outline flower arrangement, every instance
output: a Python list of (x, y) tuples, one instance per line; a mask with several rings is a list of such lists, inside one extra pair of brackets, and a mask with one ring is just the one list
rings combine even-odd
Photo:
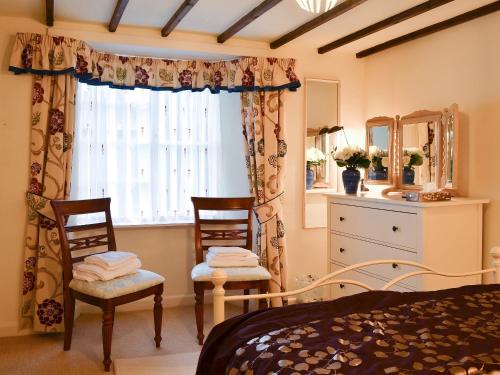
[(423, 163), (424, 154), (422, 150), (416, 147), (413, 147), (409, 148), (404, 148), (403, 151), (403, 165), (405, 170), (413, 170), (413, 167), (422, 165)]
[(369, 147), (369, 158), (371, 162), (372, 169), (376, 171), (386, 171), (388, 167), (388, 153), (386, 150), (382, 150), (376, 146), (374, 145), (373, 145)]
[(313, 147), (312, 147), (306, 150), (306, 161), (308, 170), (311, 166), (316, 166), (320, 165), (325, 162), (327, 160), (326, 156), (322, 151), (317, 148)]
[(357, 146), (347, 146), (339, 150), (334, 150), (332, 153), (334, 159), (339, 167), (347, 167), (347, 169), (367, 168), (370, 166), (371, 162), (367, 153), (365, 150)]

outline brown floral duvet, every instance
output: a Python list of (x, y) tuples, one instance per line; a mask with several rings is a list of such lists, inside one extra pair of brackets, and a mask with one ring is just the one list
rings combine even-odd
[(404, 293), (387, 291), (373, 291), (346, 297), (332, 301), (297, 305), (258, 311), (235, 317), (216, 326), (209, 335), (201, 353), (196, 375), (228, 375), (351, 374), (447, 374), (485, 373), (500, 369), (500, 284), (468, 286), (440, 291)]

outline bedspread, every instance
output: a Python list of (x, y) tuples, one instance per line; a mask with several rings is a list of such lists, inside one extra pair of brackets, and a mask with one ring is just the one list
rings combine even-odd
[(295, 305), (252, 312), (232, 318), (216, 326), (207, 338), (198, 363), (197, 375), (323, 374), (460, 373), (480, 373), (500, 369), (500, 284), (488, 285), (476, 285), (439, 291), (403, 293), (388, 291), (371, 291), (330, 301)]

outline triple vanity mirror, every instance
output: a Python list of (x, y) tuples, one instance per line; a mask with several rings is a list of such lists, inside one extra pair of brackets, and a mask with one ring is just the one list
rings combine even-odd
[(336, 144), (336, 133), (339, 129), (339, 81), (318, 79), (305, 79), (305, 102), (305, 149), (304, 207), (304, 228), (311, 228), (326, 227), (327, 223), (326, 204), (326, 198), (323, 193), (337, 191), (337, 167), (330, 155)]
[[(458, 183), (459, 125), (458, 106), (454, 104), (442, 111), (434, 111), (420, 110), (395, 119), (388, 117), (379, 117), (366, 121), (366, 145), (372, 164), (365, 174), (366, 184), (387, 184), (392, 186), (384, 190), (383, 194), (398, 191), (440, 189), (448, 191), (453, 195), (458, 195)], [(385, 143), (385, 139), (393, 139), (390, 146)], [(390, 134), (391, 124), (394, 132), (392, 138)]]

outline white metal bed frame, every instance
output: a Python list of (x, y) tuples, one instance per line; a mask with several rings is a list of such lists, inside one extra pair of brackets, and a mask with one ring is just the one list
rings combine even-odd
[(214, 285), (213, 296), (214, 325), (218, 324), (225, 320), (225, 302), (230, 301), (238, 301), (262, 299), (268, 299), (278, 297), (287, 297), (306, 292), (319, 287), (334, 284), (349, 284), (356, 285), (370, 291), (375, 289), (363, 283), (354, 280), (344, 279), (333, 279), (346, 272), (373, 265), (394, 263), (416, 267), (422, 270), (405, 273), (395, 278), (385, 284), (380, 290), (386, 290), (395, 284), (407, 278), (419, 275), (430, 274), (448, 277), (462, 277), (494, 273), (495, 275), (495, 282), (500, 284), (500, 247), (493, 247), (490, 252), (493, 258), (493, 267), (488, 269), (463, 273), (447, 273), (435, 270), (432, 268), (422, 264), (410, 261), (398, 260), (381, 260), (359, 263), (331, 273), (313, 282), (308, 286), (298, 289), (286, 292), (262, 294), (244, 295), (236, 295), (226, 296), (223, 286), (227, 280), (227, 276), (225, 272), (222, 268), (216, 269), (211, 276), (211, 280)]

